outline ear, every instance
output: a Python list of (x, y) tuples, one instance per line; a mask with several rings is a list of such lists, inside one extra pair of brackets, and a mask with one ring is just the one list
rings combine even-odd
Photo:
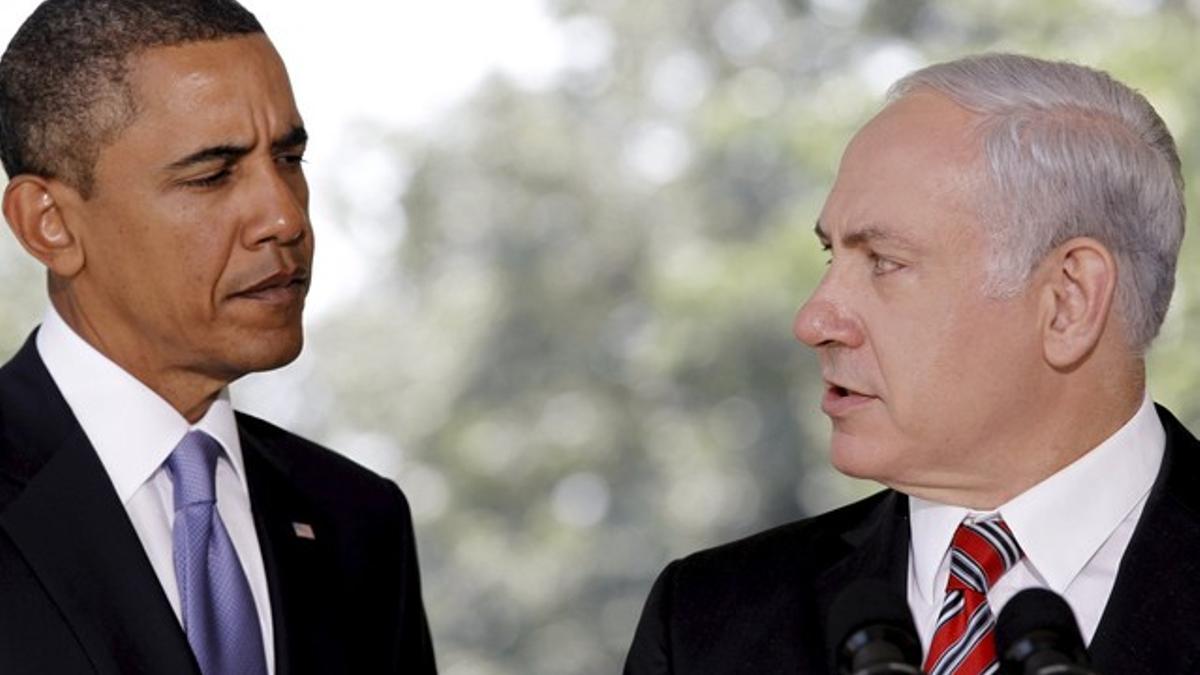
[(1098, 345), (1107, 325), (1115, 295), (1118, 271), (1115, 259), (1106, 246), (1093, 239), (1084, 237), (1069, 240), (1053, 250), (1043, 263), (1044, 304), (1043, 341), (1045, 357), (1052, 367), (1062, 370), (1073, 368), (1088, 356)]
[(29, 253), (40, 261), (55, 275), (62, 278), (74, 277), (83, 267), (84, 263), (83, 247), (68, 223), (60, 200), (71, 198), (74, 191), (60, 182), (31, 175), (20, 175), (10, 180), (3, 197), (3, 213), (16, 238)]

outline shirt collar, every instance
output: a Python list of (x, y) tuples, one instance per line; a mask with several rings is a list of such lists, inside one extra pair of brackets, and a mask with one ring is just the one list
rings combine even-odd
[(51, 305), (47, 310), (36, 338), (38, 351), (51, 376), (99, 457), (123, 504), (127, 503), (140, 486), (153, 476), (185, 434), (192, 429), (202, 430), (218, 440), (244, 488), (245, 478), (235, 417), (227, 388), (222, 390), (202, 419), (193, 426), (162, 398), (85, 341), (70, 328)]
[[(1165, 432), (1148, 393), (1134, 416), (1114, 434), (1080, 458), (997, 509), (1014, 534), (1029, 563), (1052, 590), (1061, 594), (1130, 512), (1151, 489), (1159, 470), (1165, 449)], [(909, 497), (913, 574), (919, 592), (930, 605), (940, 590), (933, 586), (958, 524), (966, 517), (986, 515), (960, 507)]]
[(934, 586), (941, 562), (949, 549), (954, 532), (969, 512), (967, 508), (938, 503), (911, 496), (908, 501), (910, 513), (912, 574), (922, 598), (929, 604), (935, 604), (935, 595), (938, 591)]

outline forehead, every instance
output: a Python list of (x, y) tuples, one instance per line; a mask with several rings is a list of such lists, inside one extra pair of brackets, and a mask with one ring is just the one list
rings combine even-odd
[(844, 236), (848, 231), (866, 228), (903, 230), (902, 234), (910, 238), (942, 237), (944, 226), (962, 223), (965, 218), (977, 222), (983, 194), (984, 176), (981, 143), (974, 132), (977, 116), (940, 95), (929, 92), (916, 92), (891, 103), (865, 126), (851, 141), (842, 159), (835, 182), (821, 216), (821, 229), (831, 237)]
[(268, 39), (262, 34), (174, 46), (153, 48), (133, 57), (129, 63), (129, 82), (138, 112), (126, 133), (142, 131), (161, 136), (167, 146), (189, 148), (199, 140), (231, 140), (261, 133), (271, 133), (296, 126), (301, 122), (284, 64)]

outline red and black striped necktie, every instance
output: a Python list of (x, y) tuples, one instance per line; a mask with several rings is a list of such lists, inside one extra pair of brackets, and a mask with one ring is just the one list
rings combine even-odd
[(923, 667), (929, 675), (975, 675), (995, 673), (998, 669), (994, 632), (995, 619), (987, 600), (987, 592), (1002, 575), (1022, 558), (1023, 554), (1008, 527), (999, 516), (959, 525), (952, 542), (950, 574), (936, 629)]

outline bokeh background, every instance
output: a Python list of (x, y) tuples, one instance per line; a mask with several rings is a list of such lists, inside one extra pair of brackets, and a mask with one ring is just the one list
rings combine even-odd
[[(816, 362), (791, 336), (791, 319), (823, 269), (812, 226), (847, 138), (875, 111), (893, 79), (924, 64), (982, 50), (1017, 51), (1097, 65), (1142, 90), (1164, 115), (1179, 141), (1190, 185), (1200, 165), (1200, 59), (1196, 59), (1200, 0), (448, 0), (396, 3), (371, 0), (244, 0), (262, 19), (288, 64), (312, 136), (309, 171), (319, 246), (305, 352), (294, 365), (235, 385), (239, 405), (312, 437), (397, 480), (413, 502), (429, 613), (442, 672), (451, 675), (589, 674), (618, 672), (652, 578), (671, 558), (836, 506), (876, 488), (839, 477), (827, 466)], [(1197, 242), (1187, 239), (1173, 309), (1151, 357), (1151, 391), (1196, 428), (1200, 427)], [(45, 309), (42, 272), (6, 237), (0, 244), (0, 352), (14, 351)], [(0, 32), (6, 41), (37, 2), (3, 0)]]

